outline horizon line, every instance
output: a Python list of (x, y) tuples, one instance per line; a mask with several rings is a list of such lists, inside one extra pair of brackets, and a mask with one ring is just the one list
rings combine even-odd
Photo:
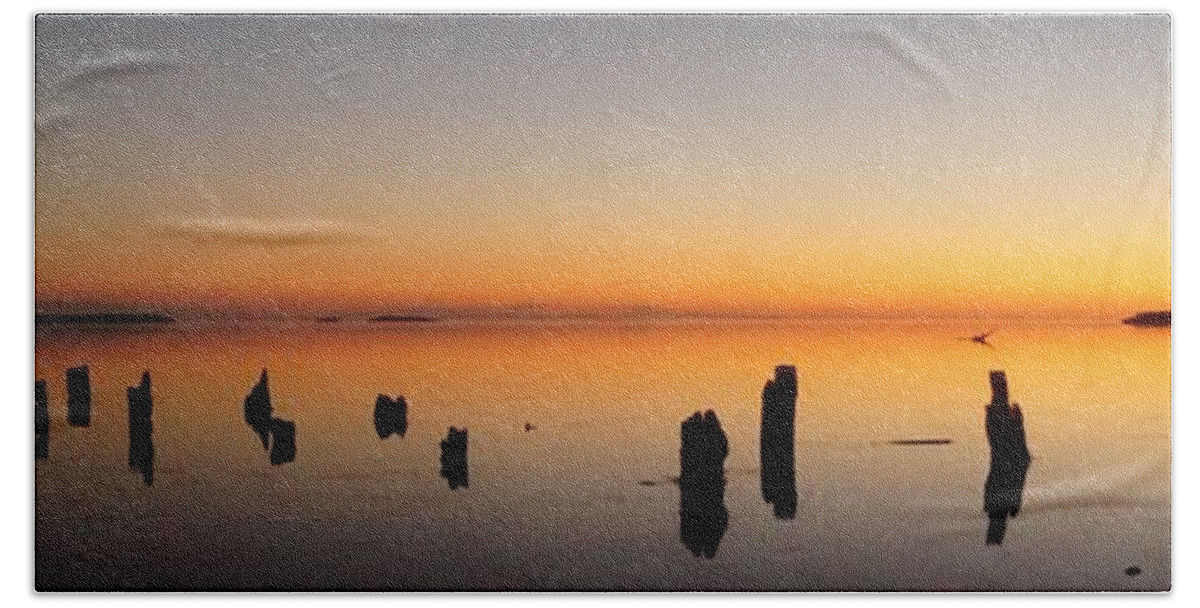
[[(125, 308), (109, 307), (61, 309), (57, 308), (39, 309), (35, 307), (35, 317), (60, 315), (71, 316), (114, 314), (168, 314), (173, 320), (194, 321), (299, 321), (334, 318), (349, 321), (368, 321), (385, 316), (415, 317), (425, 321), (542, 321), (597, 320), (625, 321), (652, 320), (802, 320), (822, 321), (837, 320), (1109, 320), (1118, 321), (1146, 310), (1112, 311), (1042, 311), (1012, 312), (986, 311), (964, 312), (907, 310), (901, 311), (860, 311), (838, 310), (808, 311), (757, 311), (753, 310), (699, 311), (661, 309), (559, 310), (531, 308), (456, 310), (428, 308), (408, 308), (342, 311), (323, 309), (304, 311), (265, 310), (261, 311), (234, 310), (171, 310), (167, 308)], [(1171, 310), (1169, 306), (1160, 310)]]

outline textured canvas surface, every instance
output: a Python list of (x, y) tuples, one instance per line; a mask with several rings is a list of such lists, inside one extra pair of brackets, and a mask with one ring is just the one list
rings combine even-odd
[(851, 15), (38, 15), (35, 36), (35, 585), (38, 590), (1164, 591), (1171, 587), (1171, 18), (1165, 14)]

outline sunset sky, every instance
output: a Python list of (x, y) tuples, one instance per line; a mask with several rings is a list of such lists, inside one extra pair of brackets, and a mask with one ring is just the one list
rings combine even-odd
[(35, 285), (38, 311), (151, 310), (182, 314), (425, 312), (470, 314), (662, 311), (749, 314), (1119, 315), (1171, 305), (1171, 21), (1166, 15), (826, 16), (54, 16), (38, 18), (36, 36)]

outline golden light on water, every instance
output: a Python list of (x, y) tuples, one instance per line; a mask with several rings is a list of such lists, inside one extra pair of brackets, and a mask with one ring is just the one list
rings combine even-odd
[[(992, 336), (995, 351), (962, 339), (982, 330), (976, 322), (693, 320), (688, 321), (447, 323), (393, 326), (368, 323), (177, 324), (147, 331), (40, 329), (35, 373), (48, 381), (51, 409), (50, 458), (38, 463), (39, 573), (51, 579), (74, 567), (74, 584), (131, 579), (122, 564), (147, 564), (131, 570), (147, 580), (236, 587), (262, 585), (265, 562), (272, 582), (286, 587), (393, 588), (520, 586), (637, 586), (642, 588), (1095, 589), (1159, 588), (1170, 577), (1170, 332), (1109, 323), (1007, 322)], [(687, 415), (715, 409), (729, 438), (726, 496), (732, 522), (718, 553), (719, 581), (678, 542), (679, 424)], [(985, 545), (981, 494), (989, 460), (983, 418), (990, 369), (1006, 370), (1012, 399), (1022, 405), (1033, 459), (1021, 514), (1011, 525), (1002, 552)], [(777, 522), (760, 497), (758, 444), (762, 386), (779, 363), (795, 364), (800, 376), (796, 424), (796, 473), (801, 505), (796, 522)], [(273, 413), (297, 424), (296, 462), (273, 468), (242, 416), (242, 401), (264, 367), (269, 370)], [(123, 398), (144, 370), (154, 380), (155, 483), (144, 489), (125, 467), (128, 430)], [(451, 425), (470, 429), (470, 489), (452, 493), (438, 476), (438, 443)], [(65, 368), (88, 363), (93, 387), (93, 426), (82, 430), (63, 424)], [(372, 404), (377, 394), (404, 395), (410, 406), (408, 435), (381, 442), (372, 426)], [(890, 441), (945, 438), (945, 446), (901, 447)], [(1134, 559), (1147, 573), (1133, 580), (1121, 572)], [(463, 575), (462, 559), (487, 564)]]

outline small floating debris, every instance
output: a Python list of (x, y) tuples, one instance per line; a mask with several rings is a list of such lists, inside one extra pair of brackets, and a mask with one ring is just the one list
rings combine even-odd
[(536, 429), (539, 428), (531, 423), (527, 422), (524, 425), (524, 431), (526, 432), (530, 432), (534, 430), (538, 430)]
[(401, 315), (382, 315), (373, 317), (369, 321), (376, 322), (410, 323), (431, 322), (436, 322), (437, 318), (425, 316)]
[(944, 445), (953, 443), (951, 439), (941, 438), (934, 438), (932, 439), (907, 439), (893, 440), (887, 443), (894, 445), (908, 446), (927, 445)]
[(1130, 566), (1124, 571), (1127, 576), (1134, 577), (1140, 575), (1142, 571), (1139, 567), (1135, 566)]
[(989, 337), (997, 331), (993, 329), (988, 331), (967, 337), (962, 337), (958, 339), (977, 343), (990, 348), (995, 348), (988, 340)]

